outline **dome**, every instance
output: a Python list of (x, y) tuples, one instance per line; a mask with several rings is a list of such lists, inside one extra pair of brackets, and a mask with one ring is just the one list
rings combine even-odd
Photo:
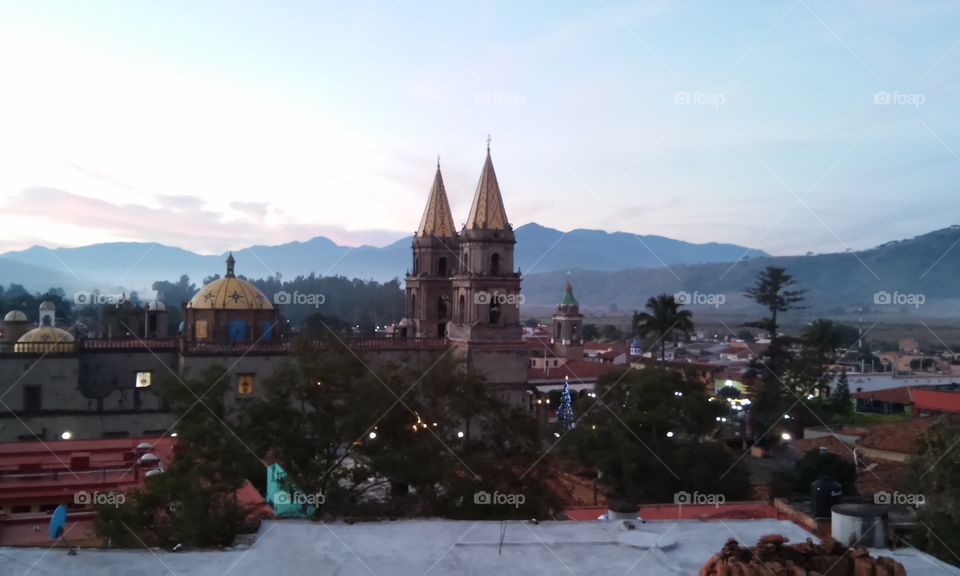
[(164, 303), (158, 300), (151, 300), (147, 305), (147, 310), (154, 311), (165, 311), (166, 307)]
[(55, 304), (52, 302), (48, 301), (44, 301), (39, 305), (39, 309), (42, 311), (55, 311)]
[(227, 261), (227, 272), (224, 278), (218, 279), (203, 287), (188, 303), (188, 307), (194, 309), (235, 310), (268, 310), (273, 309), (272, 304), (261, 291), (248, 282), (235, 277), (234, 270), (235, 261), (231, 253)]
[(28, 320), (27, 316), (22, 311), (16, 310), (12, 310), (5, 315), (3, 320), (6, 322), (27, 322)]
[[(29, 331), (19, 338), (14, 348), (14, 352), (34, 352), (38, 351), (51, 352), (68, 352), (73, 351), (74, 337), (68, 332), (61, 329), (49, 326), (43, 326)], [(47, 343), (47, 347), (42, 345)]]

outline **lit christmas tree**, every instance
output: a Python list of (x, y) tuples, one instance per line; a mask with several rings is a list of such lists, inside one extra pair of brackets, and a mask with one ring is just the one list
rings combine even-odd
[(566, 377), (565, 382), (561, 396), (561, 400), (560, 405), (557, 411), (557, 416), (560, 426), (563, 431), (568, 431), (575, 428), (575, 421), (572, 406), (572, 402), (569, 387), (568, 377)]

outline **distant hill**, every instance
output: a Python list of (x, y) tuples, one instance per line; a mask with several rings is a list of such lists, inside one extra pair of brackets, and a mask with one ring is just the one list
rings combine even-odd
[[(764, 256), (761, 252), (730, 244), (697, 244), (660, 237), (579, 229), (566, 233), (532, 223), (517, 228), (516, 264), (524, 273), (557, 271), (575, 268), (605, 271), (615, 271), (633, 268), (736, 260), (743, 256)], [(203, 255), (157, 243), (102, 243), (83, 247), (51, 249), (37, 246), (21, 251), (9, 252), (0, 257), (53, 272), (62, 270), (84, 289), (118, 287), (145, 291), (158, 279), (175, 280), (185, 273), (198, 285), (205, 277), (223, 273), (226, 254), (213, 256)], [(411, 264), (411, 238), (406, 238), (381, 248), (368, 246), (352, 247), (341, 246), (323, 236), (304, 241), (271, 246), (259, 245), (233, 250), (238, 262), (237, 273), (252, 278), (261, 278), (280, 273), (286, 279), (313, 273), (384, 281), (403, 277)], [(5, 276), (13, 281), (31, 282), (29, 270), (23, 268), (23, 274)]]
[[(668, 268), (640, 268), (608, 272), (579, 269), (572, 271), (575, 294), (583, 309), (597, 313), (626, 312), (640, 308), (650, 296), (661, 293), (723, 294), (725, 302), (720, 306), (690, 303), (695, 315), (716, 316), (757, 315), (758, 307), (742, 295), (745, 288), (752, 285), (758, 271), (769, 265), (782, 266), (795, 276), (800, 287), (808, 289), (805, 315), (829, 314), (833, 315), (856, 314), (858, 308), (863, 307), (867, 316), (906, 319), (913, 318), (960, 318), (960, 226), (954, 226), (906, 240), (889, 242), (875, 248), (858, 252), (802, 256), (752, 258), (738, 263), (716, 263), (697, 265), (672, 265)], [(527, 312), (546, 311), (560, 300), (564, 279), (561, 271), (527, 275), (522, 286)], [(884, 304), (885, 294), (900, 303)]]

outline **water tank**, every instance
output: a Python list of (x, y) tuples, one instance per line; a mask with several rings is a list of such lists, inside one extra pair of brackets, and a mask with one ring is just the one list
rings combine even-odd
[(834, 505), (839, 503), (843, 495), (841, 484), (828, 477), (822, 477), (811, 483), (810, 489), (812, 513), (815, 518), (828, 518), (831, 514), (831, 509)]
[(832, 537), (845, 546), (862, 546), (872, 548), (887, 548), (887, 538), (888, 514), (886, 507), (867, 503), (845, 503), (835, 505), (832, 509), (831, 519)]
[(624, 520), (637, 519), (639, 510), (637, 505), (624, 501), (614, 501), (609, 504), (608, 511), (608, 520)]

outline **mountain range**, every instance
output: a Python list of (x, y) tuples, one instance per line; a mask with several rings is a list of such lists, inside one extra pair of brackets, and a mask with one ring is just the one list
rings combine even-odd
[[(0, 276), (22, 284), (32, 290), (44, 290), (52, 285), (84, 290), (123, 287), (144, 292), (157, 280), (175, 280), (185, 273), (196, 283), (213, 274), (223, 274), (226, 255), (204, 255), (157, 243), (102, 243), (82, 247), (53, 249), (37, 246), (0, 255)], [(582, 268), (601, 271), (616, 271), (639, 267), (731, 261), (744, 256), (763, 256), (763, 252), (731, 244), (696, 244), (662, 237), (579, 229), (566, 233), (533, 223), (517, 227), (516, 264), (524, 274)], [(384, 281), (404, 277), (411, 263), (411, 238), (405, 238), (381, 248), (368, 246), (353, 247), (341, 246), (324, 237), (278, 245), (257, 245), (234, 250), (238, 273), (252, 279), (279, 274), (288, 279), (311, 273)], [(22, 265), (34, 267), (32, 271)]]
[[(757, 313), (757, 306), (742, 295), (764, 266), (784, 266), (806, 292), (805, 314), (849, 315), (858, 313), (904, 320), (917, 317), (960, 318), (960, 225), (856, 252), (777, 257), (732, 244), (697, 244), (656, 236), (578, 229), (566, 233), (533, 223), (517, 227), (516, 265), (523, 273), (524, 314), (548, 314), (562, 296), (566, 272), (570, 270), (577, 299), (587, 314), (625, 313), (642, 307), (648, 297), (661, 293), (688, 295), (688, 305), (697, 316), (734, 316)], [(38, 292), (57, 285), (68, 292), (95, 288), (137, 290), (146, 295), (155, 280), (175, 280), (185, 273), (198, 285), (208, 276), (224, 273), (226, 255), (203, 255), (157, 243), (107, 243), (75, 248), (32, 248), (0, 255), (0, 277)], [(403, 277), (410, 264), (410, 238), (382, 247), (345, 247), (321, 236), (307, 241), (270, 246), (253, 246), (234, 251), (238, 273), (255, 279), (280, 273), (284, 279), (306, 274), (337, 275), (383, 281)]]

